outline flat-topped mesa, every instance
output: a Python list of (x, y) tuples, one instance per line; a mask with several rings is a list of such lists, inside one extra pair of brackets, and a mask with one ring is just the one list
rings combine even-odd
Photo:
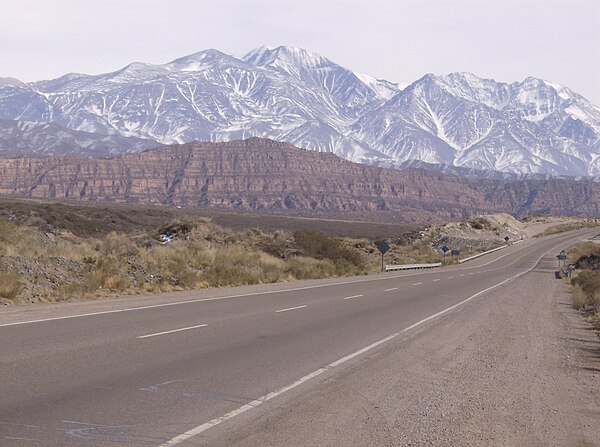
[(221, 143), (207, 143), (195, 142), (164, 147), (107, 159), (92, 159), (69, 157), (0, 159), (0, 193), (10, 195), (187, 206), (214, 207), (300, 214), (339, 215), (410, 221), (432, 218), (462, 217), (469, 214), (501, 211), (517, 214), (540, 212), (594, 216), (600, 215), (600, 185), (591, 181), (551, 180), (512, 181), (468, 179), (417, 169), (406, 170), (386, 169), (349, 162), (329, 153), (320, 153), (299, 149), (290, 144), (259, 138)]

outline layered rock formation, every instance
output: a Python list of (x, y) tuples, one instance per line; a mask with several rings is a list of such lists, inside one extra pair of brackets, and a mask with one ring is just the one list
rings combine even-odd
[(301, 214), (355, 217), (368, 217), (379, 220), (413, 221), (428, 218), (453, 218), (476, 213), (504, 211), (512, 214), (545, 213), (590, 216), (600, 216), (600, 184), (587, 180), (578, 181), (561, 179), (514, 181), (467, 179), (418, 169), (400, 170), (379, 168), (346, 161), (332, 154), (306, 151), (285, 143), (253, 138), (248, 140), (225, 143), (187, 143), (108, 159), (96, 160), (72, 157), (0, 159), (0, 193), (8, 195), (138, 203), (151, 203), (174, 206), (215, 207)]

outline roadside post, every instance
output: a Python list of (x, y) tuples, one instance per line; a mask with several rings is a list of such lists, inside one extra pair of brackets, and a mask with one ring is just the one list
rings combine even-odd
[(451, 250), (451, 255), (452, 261), (456, 255), (457, 260), (458, 260), (460, 253), (460, 251), (458, 250)]
[(449, 250), (449, 248), (445, 245), (443, 245), (440, 249), (443, 253), (443, 265), (445, 265), (445, 259), (446, 255)]
[(389, 245), (388, 245), (387, 241), (384, 240), (377, 244), (377, 247), (381, 254), (381, 271), (383, 272), (385, 271), (384, 258), (385, 253), (390, 249)]
[[(559, 270), (566, 269), (566, 261), (567, 257), (565, 251), (566, 250), (562, 250), (556, 258), (557, 258), (558, 262), (558, 266)], [(562, 263), (562, 267), (561, 265)]]

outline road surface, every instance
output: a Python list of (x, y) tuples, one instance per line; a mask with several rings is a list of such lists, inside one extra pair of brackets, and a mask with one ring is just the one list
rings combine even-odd
[[(349, 445), (349, 430), (339, 433), (328, 426), (313, 427), (306, 421), (302, 430), (281, 418), (281, 412), (305, 407), (298, 420), (317, 413), (314, 407), (307, 414), (306, 406), (319, 400), (319, 393), (351, 374), (368, 380), (372, 373), (366, 374), (374, 360), (390, 357), (426, 327), (457, 324), (457, 332), (466, 323), (454, 316), (463, 315), (469, 306), (493, 304), (495, 295), (524, 282), (543, 261), (549, 266), (541, 283), (554, 281), (552, 258), (559, 250), (594, 232), (584, 230), (538, 239), (531, 239), (462, 265), (424, 271), (396, 272), (362, 277), (212, 290), (94, 302), (12, 308), (0, 311), (0, 445), (10, 447), (41, 446), (165, 446), (230, 445), (303, 445), (312, 433), (312, 445)], [(335, 390), (334, 405), (321, 410), (333, 415), (355, 405), (352, 394)], [(373, 425), (374, 438), (355, 445), (410, 445), (411, 440), (394, 436), (377, 440), (379, 426)], [(280, 426), (276, 431), (265, 429), (265, 420), (278, 416)], [(431, 386), (427, 381), (410, 385), (416, 394), (420, 386)], [(435, 386), (443, 401), (443, 383)], [(370, 384), (373, 393), (383, 388)], [(388, 374), (393, 374), (393, 366), (387, 365)], [(405, 362), (397, 368), (411, 368)]]

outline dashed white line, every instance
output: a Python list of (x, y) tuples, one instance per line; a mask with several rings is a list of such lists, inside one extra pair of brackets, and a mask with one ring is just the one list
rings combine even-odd
[(424, 284), (421, 282), (418, 282), (416, 283), (411, 284), (414, 286)]
[(456, 277), (453, 276), (449, 276), (448, 279), (453, 279)]
[(306, 305), (302, 305), (300, 306), (299, 306), (288, 308), (277, 310), (274, 312), (278, 313), (285, 312), (298, 309), (309, 307)]
[(355, 295), (342, 298), (345, 300), (348, 300), (361, 297), (365, 296), (361, 294), (360, 294), (359, 295)]
[(189, 330), (209, 326), (206, 324), (203, 324), (199, 325), (188, 327), (172, 330), (156, 333), (140, 336), (136, 337), (139, 339), (143, 339), (162, 335), (174, 333)]
[(433, 282), (441, 281), (440, 280), (440, 279), (434, 279)]
[(398, 287), (394, 287), (394, 288), (385, 289), (384, 291), (386, 292), (393, 291), (398, 289)]

